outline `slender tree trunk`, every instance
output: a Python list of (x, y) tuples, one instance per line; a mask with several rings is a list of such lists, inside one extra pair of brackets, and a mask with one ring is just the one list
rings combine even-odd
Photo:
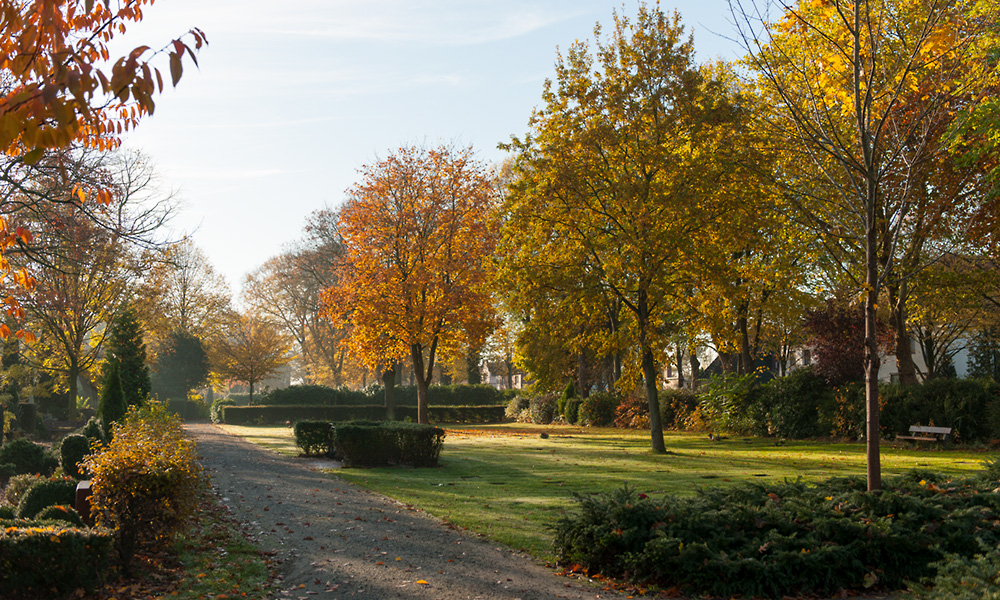
[(396, 420), (395, 384), (397, 366), (394, 362), (392, 366), (384, 371), (382, 376), (382, 380), (384, 388), (384, 403), (386, 411), (386, 419), (390, 421)]
[(418, 344), (411, 345), (411, 357), (418, 391), (417, 422), (423, 424), (429, 424), (428, 395), (428, 389), (433, 376), (434, 363), (437, 344), (436, 336), (431, 344), (425, 365), (422, 347)]
[(68, 371), (68, 400), (66, 408), (68, 419), (72, 420), (76, 418), (76, 400), (78, 392), (78, 381), (80, 373), (80, 369), (78, 361), (74, 357), (70, 359)]
[(251, 405), (253, 404), (254, 384), (254, 383), (252, 380), (248, 381), (249, 386), (249, 404)]
[[(737, 319), (737, 324), (740, 336), (740, 346), (739, 350), (737, 371), (741, 376), (752, 372), (753, 368), (750, 345), (749, 328), (748, 318), (745, 314)], [(741, 311), (745, 313), (747, 306), (742, 306)]]
[(471, 348), (470, 346), (467, 358), (467, 382), (471, 385), (477, 385), (482, 383), (482, 374), (480, 368), (481, 352), (481, 348)]
[(692, 390), (696, 389), (698, 380), (698, 373), (700, 369), (700, 362), (697, 357), (697, 352), (695, 346), (689, 346), (689, 361), (691, 369), (691, 381), (690, 385)]
[(506, 370), (507, 389), (511, 390), (515, 388), (513, 388), (513, 372), (514, 368), (513, 359), (509, 353), (504, 356), (504, 363)]
[(649, 315), (648, 299), (644, 292), (640, 292), (637, 303), (637, 309), (638, 334), (642, 356), (642, 367), (645, 383), (645, 388), (649, 410), (651, 437), (651, 446), (654, 453), (666, 453), (658, 396), (658, 387), (657, 383), (659, 375), (652, 347), (648, 339)]
[(879, 292), (877, 249), (877, 236), (874, 200), (877, 196), (876, 182), (869, 181), (866, 233), (866, 293), (864, 306), (865, 318), (865, 354), (864, 358), (866, 399), (866, 434), (867, 482), (869, 491), (881, 491), (880, 437), (878, 377), (880, 362), (877, 335), (877, 315), (876, 310)]
[(685, 381), (684, 377), (683, 368), (683, 350), (681, 345), (677, 343), (676, 350), (676, 365), (678, 373), (677, 378), (677, 385), (678, 389), (684, 388)]
[(905, 386), (917, 385), (917, 370), (913, 359), (910, 333), (907, 328), (905, 307), (907, 292), (906, 283), (887, 285), (888, 301), (890, 312), (890, 322), (895, 338), (895, 347), (894, 351), (897, 364), (897, 370), (900, 383)]

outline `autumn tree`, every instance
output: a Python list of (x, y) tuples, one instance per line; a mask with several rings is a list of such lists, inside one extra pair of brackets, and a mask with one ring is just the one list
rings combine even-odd
[[(0, 1), (0, 18), (4, 23), (0, 36), (0, 67), (5, 75), (0, 83), (0, 147), (10, 163), (30, 165), (40, 162), (49, 151), (59, 151), (77, 143), (89, 148), (105, 150), (118, 146), (118, 136), (154, 110), (153, 96), (164, 88), (164, 78), (151, 61), (162, 53), (169, 62), (171, 81), (175, 86), (183, 73), (183, 57), (195, 58), (190, 45), (178, 38), (158, 51), (143, 44), (117, 59), (111, 55), (112, 42), (119, 43), (128, 26), (143, 19), (143, 8), (153, 0), (116, 0), (102, 3), (85, 0)], [(33, 281), (25, 266), (16, 270), (2, 257), (8, 249), (31, 241), (28, 229), (11, 225), (7, 213), (0, 220), (0, 279), (8, 313), (19, 315), (16, 293), (33, 288)], [(79, 206), (93, 196), (104, 205), (113, 197), (108, 188), (77, 185), (73, 195), (59, 199)], [(195, 28), (188, 34), (196, 50), (206, 41), (204, 35)]]
[(920, 172), (936, 151), (935, 135), (951, 126), (957, 115), (989, 87), (992, 69), (979, 59), (980, 34), (992, 27), (995, 4), (987, 1), (957, 2), (950, 0), (832, 0), (828, 2), (800, 2), (780, 8), (774, 21), (766, 9), (749, 2), (730, 1), (748, 53), (747, 61), (765, 94), (772, 96), (773, 111), (766, 115), (777, 137), (788, 145), (789, 191), (799, 196), (801, 211), (833, 254), (839, 255), (843, 270), (864, 300), (866, 330), (865, 341), (867, 473), (869, 490), (881, 489), (879, 438), (878, 373), (880, 364), (876, 307), (890, 282), (901, 280), (923, 265), (901, 263), (901, 241), (912, 226), (921, 195), (930, 190)]
[(390, 156), (362, 169), (362, 181), (353, 186), (341, 212), (338, 227), (344, 243), (344, 264), (334, 285), (323, 292), (324, 313), (339, 325), (350, 323), (349, 347), (366, 365), (383, 372), (407, 357), (412, 364), (418, 391), (418, 422), (428, 423), (427, 394), (439, 351), (452, 353), (463, 343), (481, 345), (491, 328), (493, 301), (488, 286), (497, 230), (492, 216), (494, 191), (486, 168), (473, 157), (472, 149), (455, 149), (443, 146), (431, 149), (413, 146), (400, 148)]
[(310, 215), (301, 240), (248, 275), (243, 286), (243, 297), (247, 304), (281, 324), (294, 339), (300, 350), (300, 357), (307, 382), (341, 386), (344, 382), (346, 350), (342, 342), (348, 332), (321, 315), (320, 291), (334, 284), (343, 251), (343, 245), (336, 227), (338, 212), (325, 208)]
[(197, 336), (203, 340), (212, 338), (225, 330), (232, 300), (229, 285), (223, 276), (216, 271), (202, 249), (188, 239), (166, 247), (156, 249), (146, 257), (151, 265), (143, 275), (142, 283), (137, 290), (143, 309), (143, 318), (147, 322), (155, 354), (174, 331), (182, 331)]
[(291, 342), (277, 325), (252, 312), (234, 315), (232, 321), (225, 334), (214, 340), (211, 346), (210, 359), (214, 371), (223, 377), (248, 384), (251, 401), (256, 384), (274, 374), (282, 367), (291, 361)]
[(665, 452), (657, 393), (663, 353), (676, 324), (679, 298), (692, 282), (698, 254), (721, 239), (737, 200), (723, 191), (738, 172), (726, 159), (727, 127), (739, 121), (740, 108), (732, 100), (729, 75), (719, 68), (695, 66), (693, 41), (685, 35), (679, 18), (641, 4), (635, 21), (616, 14), (614, 29), (605, 41), (595, 29), (595, 49), (580, 41), (557, 59), (555, 81), (546, 81), (542, 107), (532, 115), (529, 135), (510, 144), (517, 153), (517, 178), (504, 209), (506, 221), (501, 253), (505, 277), (512, 281), (512, 306), (530, 313), (560, 294), (566, 298), (564, 318), (607, 323), (581, 342), (604, 357), (616, 352), (631, 358), (623, 366), (630, 382), (642, 378), (651, 418), (651, 445), (654, 452)]

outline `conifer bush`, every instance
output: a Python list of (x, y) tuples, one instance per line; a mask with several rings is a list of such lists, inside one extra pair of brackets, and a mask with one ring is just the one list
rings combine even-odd
[(86, 455), (90, 453), (90, 449), (91, 445), (90, 441), (86, 436), (78, 434), (70, 434), (63, 439), (60, 445), (60, 464), (65, 475), (78, 479), (85, 479), (85, 475), (80, 470), (80, 464)]
[(194, 442), (184, 435), (179, 417), (168, 412), (161, 403), (150, 402), (143, 408), (130, 407), (121, 422), (115, 424), (111, 443), (98, 452), (87, 457), (83, 464), (91, 476), (93, 494), (91, 498), (92, 513), (98, 525), (115, 531), (118, 557), (124, 571), (128, 572), (133, 554), (141, 546), (156, 546), (168, 540), (195, 508), (199, 475)]
[(18, 438), (3, 445), (0, 449), (0, 464), (13, 464), (16, 474), (48, 474), (52, 472), (47, 470), (44, 447), (24, 438)]
[(43, 479), (36, 482), (26, 491), (19, 501), (17, 511), (17, 517), (29, 519), (34, 518), (44, 509), (57, 504), (72, 505), (75, 501), (75, 493), (77, 482), (72, 479), (61, 479)]

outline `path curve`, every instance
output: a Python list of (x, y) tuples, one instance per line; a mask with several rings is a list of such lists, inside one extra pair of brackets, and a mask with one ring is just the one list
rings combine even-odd
[(262, 549), (275, 552), (283, 582), (274, 598), (338, 598), (474, 600), (519, 600), (619, 598), (623, 595), (559, 576), (530, 557), (454, 527), (423, 512), (328, 475), (306, 461), (284, 457), (225, 432), (212, 424), (186, 424), (185, 429), (197, 441), (199, 458), (211, 480), (212, 486), (236, 517), (246, 523)]

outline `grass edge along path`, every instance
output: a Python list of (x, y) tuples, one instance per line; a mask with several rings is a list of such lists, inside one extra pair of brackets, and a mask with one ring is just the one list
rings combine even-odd
[[(439, 468), (425, 469), (400, 468), (338, 469), (331, 474), (421, 509), (437, 517), (544, 560), (553, 560), (552, 533), (548, 527), (571, 507), (573, 494), (591, 494), (619, 489), (626, 482), (637, 491), (652, 496), (693, 494), (699, 487), (726, 486), (746, 481), (822, 480), (835, 476), (864, 474), (864, 443), (854, 442), (760, 438), (732, 438), (715, 441), (700, 433), (667, 432), (668, 455), (656, 455), (648, 451), (648, 432), (634, 430), (507, 424), (473, 427), (441, 425), (448, 430)], [(911, 448), (886, 444), (883, 448), (882, 465), (885, 475), (899, 474), (916, 468), (956, 475), (978, 471), (989, 454), (968, 449)], [(299, 454), (290, 426), (250, 427), (222, 426), (224, 430), (291, 457)]]

